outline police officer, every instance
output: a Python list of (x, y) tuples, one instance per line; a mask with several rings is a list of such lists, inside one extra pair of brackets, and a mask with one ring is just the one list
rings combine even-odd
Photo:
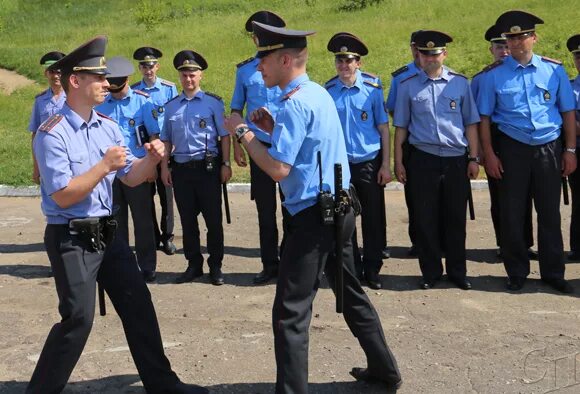
[[(148, 47), (141, 47), (134, 51), (133, 58), (139, 62), (139, 70), (143, 76), (142, 80), (132, 85), (131, 88), (135, 90), (139, 90), (148, 94), (150, 99), (156, 108), (159, 130), (161, 130), (164, 120), (164, 106), (166, 102), (177, 96), (177, 90), (174, 83), (156, 76), (160, 67), (159, 60), (162, 56), (162, 52), (156, 48)], [(166, 255), (172, 255), (176, 252), (176, 248), (173, 242), (174, 217), (173, 198), (173, 189), (169, 186), (165, 186), (160, 177), (157, 177), (155, 182), (151, 184), (152, 214), (157, 248), (162, 250)], [(158, 193), (161, 206), (161, 221), (159, 226), (155, 209), (154, 195)], [(157, 170), (160, 172), (160, 165)]]
[[(401, 183), (408, 183), (412, 193), (419, 262), (423, 277), (418, 286), (423, 289), (431, 289), (443, 274), (441, 239), (445, 252), (445, 263), (448, 279), (462, 289), (471, 290), (471, 283), (466, 277), (465, 241), (466, 237), (466, 208), (470, 178), (475, 179), (478, 174), (478, 157), (477, 124), (480, 118), (466, 77), (442, 66), (447, 54), (446, 45), (453, 40), (448, 34), (431, 30), (423, 30), (416, 34), (415, 41), (422, 70), (401, 82), (397, 96), (394, 121), (396, 127), (395, 148), (395, 174)], [(410, 150), (407, 167), (402, 162), (402, 144), (409, 137)], [(469, 147), (470, 157), (465, 152)]]
[[(580, 173), (576, 171), (569, 175), (569, 179), (572, 196), (572, 211), (570, 227), (570, 247), (571, 251), (567, 258), (570, 260), (580, 260)], [(573, 90), (576, 100), (576, 140), (578, 145), (580, 133), (580, 34), (576, 34), (567, 40), (567, 48), (572, 53), (575, 66), (579, 74), (575, 79), (571, 80)]]
[[(290, 214), (286, 246), (282, 255), (273, 309), (273, 323), (277, 369), (276, 393), (308, 393), (308, 333), (313, 301), (324, 271), (334, 289), (335, 260), (332, 255), (335, 246), (334, 227), (322, 224), (320, 204), (317, 200), (320, 186), (326, 192), (334, 192), (333, 165), (341, 162), (343, 173), (343, 188), (348, 188), (350, 177), (347, 155), (339, 118), (332, 98), (322, 87), (309, 80), (306, 70), (307, 56), (306, 37), (315, 32), (288, 30), (253, 21), (258, 50), (257, 57), (261, 59), (258, 68), (267, 87), (279, 86), (282, 91), (281, 108), (274, 120), (265, 107), (255, 111), (250, 118), (261, 129), (272, 133), (272, 146), (268, 148), (258, 141), (255, 135), (239, 115), (234, 113), (226, 121), (227, 130), (237, 138), (258, 166), (279, 183), (285, 196), (284, 205)], [(386, 343), (378, 315), (357, 279), (353, 262), (351, 237), (354, 225), (354, 217), (351, 209), (346, 213), (344, 231), (344, 317), (367, 356), (368, 368), (355, 368), (351, 372), (357, 379), (378, 380), (392, 388), (397, 388), (402, 382), (396, 362)], [(316, 162), (319, 153), (321, 165)], [(322, 185), (318, 182), (321, 171)]]
[(92, 107), (104, 101), (109, 84), (105, 78), (107, 71), (104, 55), (107, 39), (100, 35), (48, 67), (62, 72), (62, 85), (68, 97), (60, 113), (52, 116), (41, 125), (34, 141), (34, 150), (38, 161), (41, 177), (42, 208), (47, 220), (44, 241), (53, 272), (58, 296), (61, 321), (55, 324), (49, 334), (27, 389), (27, 393), (60, 393), (64, 388), (81, 354), (91, 330), (95, 308), (95, 289), (97, 280), (109, 295), (122, 322), (129, 347), (146, 391), (150, 393), (208, 393), (205, 388), (181, 383), (171, 367), (164, 353), (156, 315), (149, 291), (139, 272), (134, 256), (122, 237), (114, 237), (114, 221), (112, 217), (112, 184), (115, 177), (130, 185), (139, 185), (152, 173), (164, 153), (163, 144), (155, 140), (143, 147), (147, 154), (138, 160), (126, 146), (120, 130), (114, 121), (94, 111)]
[[(397, 94), (400, 82), (417, 73), (420, 69), (418, 57), (418, 52), (415, 45), (415, 36), (418, 31), (411, 32), (410, 43), (410, 48), (413, 60), (413, 61), (391, 73), (392, 77), (389, 91), (385, 105), (391, 117), (393, 117), (395, 108)], [(410, 189), (406, 183), (404, 189), (405, 200), (408, 212), (408, 234), (411, 242), (411, 246), (408, 251), (408, 256), (417, 256), (416, 246), (416, 238), (413, 218), (414, 214)], [(405, 166), (407, 162), (409, 146), (407, 141), (405, 141), (403, 147), (403, 163)]]
[[(522, 223), (525, 219), (526, 200), (531, 192), (538, 215), (538, 248), (541, 279), (556, 290), (567, 293), (572, 292), (573, 288), (564, 278), (563, 245), (560, 224), (560, 193), (561, 177), (570, 175), (576, 169), (576, 132), (574, 111), (576, 106), (570, 83), (560, 62), (533, 54), (533, 48), (536, 41), (535, 25), (543, 22), (539, 17), (523, 11), (506, 11), (496, 22), (506, 39), (511, 54), (504, 61), (485, 73), (478, 96), (478, 106), (482, 119), (480, 130), (486, 170), (490, 176), (500, 180), (499, 190), (501, 210), (501, 239), (502, 255), (508, 276), (507, 286), (509, 290), (521, 290), (529, 273), (529, 260)], [(490, 126), (493, 121), (500, 130), (497, 156), (491, 144)], [(564, 146), (560, 138), (562, 128), (564, 132)]]
[[(250, 157), (251, 197), (255, 202), (258, 214), (260, 249), (260, 254), (263, 267), (262, 271), (255, 276), (253, 280), (255, 284), (262, 284), (277, 276), (279, 260), (278, 241), (278, 231), (276, 219), (277, 204), (276, 199), (276, 182), (270, 178)], [(279, 105), (278, 100), (281, 91), (277, 86), (270, 88), (266, 87), (260, 73), (257, 69), (260, 60), (254, 56), (237, 65), (235, 86), (231, 103), (231, 111), (242, 116), (244, 107), (246, 107), (246, 122), (255, 134), (257, 139), (267, 147), (270, 146), (271, 136), (259, 128), (249, 120), (249, 114), (260, 107), (266, 107), (275, 116)], [(245, 27), (246, 31), (252, 33), (252, 21), (255, 21), (278, 27), (284, 27), (285, 23), (281, 17), (270, 11), (258, 11), (250, 16), (246, 22)], [(240, 144), (234, 140), (234, 158), (239, 167), (243, 167), (247, 165), (244, 151)], [(283, 207), (283, 217), (288, 216)]]
[(361, 261), (356, 240), (356, 228), (353, 234), (353, 245), (357, 274), (365, 279), (371, 289), (382, 289), (379, 273), (382, 265), (383, 227), (381, 216), (376, 214), (383, 208), (380, 200), (384, 200), (383, 186), (392, 180), (390, 170), (390, 137), (387, 114), (384, 103), (382, 85), (378, 77), (361, 71), (361, 57), (369, 54), (366, 46), (357, 36), (343, 32), (333, 35), (326, 48), (334, 54), (337, 75), (327, 82), (325, 86), (336, 104), (344, 135), (351, 176), (351, 182), (355, 188), (362, 206), (362, 227), (364, 251)]
[[(112, 71), (107, 77), (109, 84), (109, 94), (103, 103), (96, 107), (96, 110), (113, 119), (118, 123), (125, 139), (125, 143), (135, 157), (140, 158), (146, 155), (144, 144), (150, 140), (159, 136), (159, 130), (156, 118), (156, 111), (147, 94), (131, 88), (128, 83), (128, 77), (134, 73), (134, 67), (128, 59), (121, 57), (114, 57), (109, 60), (109, 67)], [(129, 186), (117, 179), (113, 183), (114, 203), (118, 210), (117, 217), (119, 227), (117, 232), (128, 244), (129, 236), (128, 216), (130, 208), (134, 226), (135, 247), (139, 266), (146, 281), (153, 282), (156, 278), (156, 265), (157, 261), (152, 217), (143, 213), (151, 211), (150, 183), (155, 178), (154, 174), (138, 186)]]
[[(29, 123), (28, 129), (31, 133), (31, 142), (33, 141), (38, 127), (51, 116), (59, 112), (63, 105), (66, 99), (66, 93), (63, 91), (60, 79), (61, 75), (59, 70), (55, 69), (50, 71), (46, 68), (66, 55), (62, 52), (54, 51), (47, 53), (40, 58), (40, 65), (45, 67), (44, 74), (49, 84), (47, 89), (35, 96), (34, 103)], [(38, 167), (33, 153), (33, 170), (32, 179), (36, 185), (40, 183)]]
[(203, 72), (208, 66), (206, 61), (199, 53), (189, 50), (185, 50), (176, 54), (173, 61), (175, 67), (178, 71), (183, 92), (165, 105), (165, 119), (161, 139), (165, 142), (167, 155), (171, 154), (171, 174), (166, 161), (161, 163), (162, 179), (166, 185), (173, 185), (176, 201), (182, 223), (184, 255), (188, 262), (187, 270), (177, 278), (176, 283), (190, 282), (203, 275), (203, 258), (200, 248), (200, 235), (197, 217), (201, 211), (208, 229), (207, 236), (208, 263), (210, 270), (210, 280), (213, 285), (222, 285), (224, 281), (221, 269), (224, 252), (224, 241), (221, 204), (221, 184), (230, 180), (232, 172), (229, 161), (230, 153), (230, 136), (223, 127), (224, 105), (220, 97), (202, 90), (200, 84)]

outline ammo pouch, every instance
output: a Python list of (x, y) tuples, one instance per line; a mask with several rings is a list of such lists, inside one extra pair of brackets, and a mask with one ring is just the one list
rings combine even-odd
[(114, 217), (110, 216), (111, 217), (72, 219), (69, 223), (69, 231), (71, 235), (75, 235), (86, 244), (90, 252), (103, 252), (107, 246), (114, 238), (117, 226), (117, 222)]

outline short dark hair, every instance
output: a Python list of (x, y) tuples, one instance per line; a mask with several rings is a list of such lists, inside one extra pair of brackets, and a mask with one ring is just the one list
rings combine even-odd
[(62, 73), (61, 76), (61, 84), (63, 88), (64, 92), (68, 94), (70, 86), (69, 83), (69, 79), (72, 74), (73, 73)]

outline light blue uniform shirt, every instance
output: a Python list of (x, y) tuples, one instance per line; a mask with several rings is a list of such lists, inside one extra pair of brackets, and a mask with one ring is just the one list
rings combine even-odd
[(394, 112), (396, 103), (396, 99), (400, 82), (404, 80), (410, 76), (415, 74), (420, 70), (415, 63), (416, 62), (412, 62), (398, 70), (392, 73), (392, 78), (390, 88), (387, 99), (385, 104), (388, 111)]
[(29, 123), (28, 130), (31, 132), (36, 132), (40, 125), (51, 116), (59, 112), (63, 106), (66, 100), (66, 93), (63, 91), (59, 97), (55, 98), (51, 89), (49, 88), (36, 96), (35, 99)]
[(241, 111), (246, 107), (246, 114), (245, 119), (248, 126), (259, 140), (266, 143), (271, 143), (271, 136), (267, 133), (259, 128), (249, 120), (249, 116), (253, 111), (262, 107), (267, 107), (275, 120), (279, 107), (279, 98), (281, 94), (281, 90), (278, 86), (267, 88), (262, 78), (261, 73), (256, 69), (261, 59), (252, 58), (247, 61), (240, 63), (237, 68), (235, 86), (231, 102), (231, 109)]
[(343, 188), (348, 189), (350, 181), (350, 173), (342, 129), (334, 102), (328, 92), (321, 86), (309, 80), (306, 73), (292, 80), (282, 92), (279, 103), (280, 107), (272, 135), (272, 146), (267, 152), (275, 159), (292, 166), (288, 176), (279, 182), (280, 186), (285, 197), (284, 205), (290, 214), (294, 215), (307, 208), (316, 204), (319, 191), (319, 171), (317, 161), (317, 152), (321, 151), (323, 190), (334, 192), (334, 163), (342, 163)]
[(165, 110), (164, 105), (169, 101), (178, 95), (178, 93), (175, 84), (171, 82), (158, 77), (152, 87), (148, 87), (143, 80), (132, 85), (131, 88), (134, 89), (139, 90), (148, 94), (151, 101), (154, 104), (157, 115), (158, 129), (161, 130), (164, 123), (164, 116)]
[(116, 99), (109, 93), (104, 102), (94, 109), (113, 119), (117, 122), (123, 133), (126, 145), (132, 150), (132, 154), (139, 158), (146, 156), (146, 151), (144, 147), (138, 145), (137, 136), (137, 127), (144, 125), (149, 135), (152, 136), (160, 133), (158, 124), (156, 118), (157, 114), (153, 104), (146, 94), (137, 92), (130, 88), (129, 89), (126, 96), (120, 100)]
[(335, 102), (344, 134), (349, 163), (361, 163), (374, 159), (381, 148), (381, 134), (376, 126), (388, 123), (388, 115), (385, 108), (381, 82), (379, 78), (370, 75), (357, 70), (355, 84), (351, 87), (346, 86), (337, 76), (326, 83), (325, 87)]
[(573, 111), (576, 107), (573, 92), (564, 68), (560, 65), (534, 54), (531, 61), (527, 66), (520, 65), (512, 56), (505, 58), (503, 63), (485, 73), (485, 78), (481, 85), (477, 99), (479, 111), (482, 116), (491, 116), (491, 121), (497, 124), (499, 129), (510, 137), (522, 143), (530, 145), (540, 145), (548, 143), (559, 137), (562, 124), (561, 112)]
[(482, 71), (473, 76), (472, 80), (471, 81), (471, 88), (472, 94), (474, 98), (477, 98), (479, 92), (479, 88), (481, 81), (483, 78), (485, 72), (483, 71)]
[[(580, 121), (580, 75), (578, 75), (575, 79), (571, 81), (572, 85), (573, 92), (575, 96), (576, 102), (576, 121)], [(577, 136), (577, 146), (580, 146), (580, 136)]]
[(478, 123), (480, 119), (477, 110), (476, 104), (471, 92), (467, 78), (444, 67), (441, 76), (436, 79), (430, 79), (422, 69), (418, 74), (405, 80), (400, 84), (394, 116), (394, 125), (409, 130), (409, 143), (421, 150), (430, 154), (446, 157), (460, 156), (465, 154), (468, 143), (465, 134), (465, 128), (469, 125)]
[[(108, 216), (112, 214), (113, 197), (112, 186), (115, 175), (123, 177), (130, 171), (135, 158), (125, 144), (124, 138), (117, 124), (113, 121), (99, 115), (93, 110), (90, 120), (86, 122), (65, 103), (59, 115), (55, 115), (45, 122), (38, 131), (33, 143), (34, 152), (37, 159), (41, 178), (41, 194), (42, 198), (41, 207), (49, 224), (66, 224), (70, 219), (79, 218)], [(126, 148), (126, 164), (123, 169), (111, 172), (98, 183), (95, 187), (84, 199), (68, 208), (60, 208), (51, 197), (52, 194), (68, 186), (72, 179), (87, 172), (100, 161), (111, 146), (122, 146)], [(49, 131), (42, 129), (52, 127)]]
[(161, 140), (172, 144), (174, 148), (172, 155), (176, 162), (183, 163), (193, 160), (199, 160), (204, 159), (206, 150), (214, 155), (218, 155), (218, 136), (223, 137), (230, 135), (223, 127), (224, 117), (224, 102), (217, 96), (200, 90), (190, 99), (183, 93), (166, 104), (165, 109), (166, 113), (164, 125), (161, 135)]

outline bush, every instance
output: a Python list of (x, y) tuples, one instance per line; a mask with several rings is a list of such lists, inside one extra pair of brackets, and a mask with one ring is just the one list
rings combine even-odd
[(384, 1), (385, 0), (345, 0), (339, 7), (340, 12), (341, 11), (352, 11), (361, 10), (369, 6), (373, 5), (378, 4)]

